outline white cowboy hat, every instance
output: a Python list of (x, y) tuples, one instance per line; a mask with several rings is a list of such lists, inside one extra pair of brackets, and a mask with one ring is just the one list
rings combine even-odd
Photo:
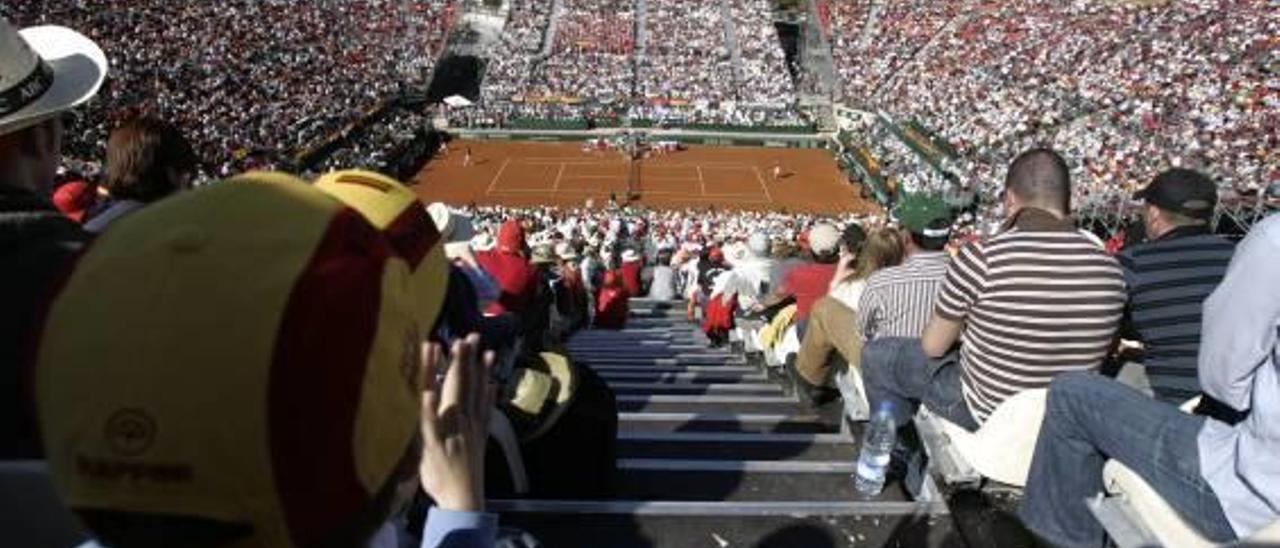
[(87, 37), (71, 29), (55, 26), (37, 26), (18, 31), (6, 20), (0, 17), (0, 135), (16, 132), (41, 122), (84, 103), (96, 94), (105, 79), (108, 65), (106, 57), (100, 47)]

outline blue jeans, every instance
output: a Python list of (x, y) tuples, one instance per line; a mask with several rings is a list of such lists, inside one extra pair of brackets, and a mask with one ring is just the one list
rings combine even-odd
[(1236, 537), (1211, 487), (1204, 480), (1200, 471), (1197, 438), (1205, 418), (1181, 412), (1169, 403), (1160, 402), (1115, 381), (1090, 373), (1069, 373), (1058, 376), (1050, 385), (1046, 410), (1019, 514), (1027, 527), (1047, 541), (1060, 546), (1099, 547), (1104, 541), (1104, 530), (1088, 510), (1085, 501), (1103, 491), (1102, 467), (1108, 458), (1119, 461), (1141, 477), (1190, 524), (1212, 541), (1232, 541)]
[(953, 352), (938, 359), (927, 358), (921, 347), (919, 338), (880, 338), (864, 345), (861, 360), (862, 375), (870, 407), (873, 412), (885, 401), (891, 401), (897, 426), (901, 427), (909, 423), (921, 403), (942, 418), (971, 431), (979, 426), (969, 411), (963, 397), (960, 376), (961, 372), (957, 353)]

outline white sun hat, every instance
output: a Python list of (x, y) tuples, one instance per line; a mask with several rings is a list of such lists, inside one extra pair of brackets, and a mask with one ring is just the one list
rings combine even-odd
[(84, 103), (95, 95), (105, 79), (108, 65), (104, 52), (92, 40), (73, 30), (57, 26), (38, 26), (17, 31), (5, 18), (0, 18), (0, 135), (16, 132), (39, 123)]

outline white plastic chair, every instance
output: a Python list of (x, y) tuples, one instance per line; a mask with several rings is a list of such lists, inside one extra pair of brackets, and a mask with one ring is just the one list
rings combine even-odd
[(953, 485), (978, 483), (983, 478), (1018, 487), (1025, 485), (1045, 411), (1047, 389), (1034, 389), (1020, 392), (1002, 402), (976, 432), (971, 432), (932, 413), (922, 406), (915, 420), (923, 442), (933, 464), (940, 473), (945, 483)]
[[(1140, 476), (1118, 461), (1108, 461), (1104, 467), (1103, 476), (1106, 494), (1089, 501), (1090, 509), (1107, 531), (1113, 542), (1121, 548), (1135, 548), (1141, 546), (1163, 546), (1183, 548), (1203, 548), (1219, 546), (1202, 535), (1188, 523)], [(1257, 546), (1280, 545), (1280, 520), (1247, 539), (1225, 546)], [(1185, 412), (1191, 412), (1199, 402), (1198, 396), (1179, 407)]]

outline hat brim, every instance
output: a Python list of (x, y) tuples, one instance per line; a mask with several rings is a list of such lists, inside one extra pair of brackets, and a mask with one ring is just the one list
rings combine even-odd
[(106, 77), (108, 64), (105, 54), (99, 46), (87, 37), (71, 29), (58, 26), (39, 26), (21, 30), (20, 34), (37, 54), (46, 62), (53, 72), (53, 81), (49, 89), (35, 101), (23, 108), (0, 119), (0, 135), (12, 133), (35, 125), (84, 103), (96, 95)]

